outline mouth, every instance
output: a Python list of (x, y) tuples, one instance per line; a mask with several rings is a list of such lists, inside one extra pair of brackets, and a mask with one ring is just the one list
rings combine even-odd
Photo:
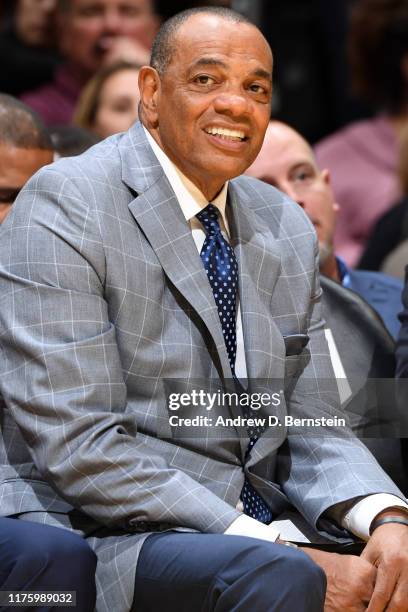
[(248, 138), (242, 130), (231, 129), (217, 126), (212, 126), (203, 130), (211, 136), (222, 142), (229, 143), (241, 143), (248, 140)]
[(100, 38), (94, 45), (94, 53), (99, 56), (104, 56), (108, 52), (109, 52), (115, 43), (116, 37), (112, 36), (105, 35)]

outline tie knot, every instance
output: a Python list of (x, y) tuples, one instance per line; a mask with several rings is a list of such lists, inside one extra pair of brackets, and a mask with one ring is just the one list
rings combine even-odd
[(220, 227), (218, 217), (219, 212), (217, 208), (212, 204), (208, 204), (203, 210), (196, 214), (196, 216), (202, 224), (205, 230), (207, 235), (211, 236), (216, 234), (220, 232)]

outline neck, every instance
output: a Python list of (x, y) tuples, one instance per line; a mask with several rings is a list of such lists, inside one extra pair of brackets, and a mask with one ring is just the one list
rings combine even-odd
[(335, 254), (331, 254), (320, 267), (320, 273), (340, 283), (340, 277), (336, 259), (334, 255)]
[(162, 144), (158, 130), (147, 125), (142, 118), (143, 124), (157, 144), (181, 173), (191, 181), (202, 193), (208, 202), (211, 202), (219, 193), (228, 179), (224, 177), (216, 178), (218, 177), (211, 176), (211, 182), (209, 183), (203, 180), (202, 174), (197, 174), (189, 171), (188, 167), (181, 167), (177, 160), (173, 157), (172, 152), (166, 149)]

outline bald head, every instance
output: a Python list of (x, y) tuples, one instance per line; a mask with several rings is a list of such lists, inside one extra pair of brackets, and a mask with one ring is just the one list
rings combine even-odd
[(247, 173), (276, 187), (287, 194), (303, 208), (315, 227), (320, 243), (321, 267), (333, 253), (333, 239), (335, 227), (335, 220), (338, 207), (335, 202), (330, 182), (330, 175), (328, 170), (319, 170), (312, 149), (305, 139), (297, 132), (286, 124), (276, 121), (271, 121), (268, 126), (263, 144), (260, 152), (254, 163), (248, 169)]
[[(287, 170), (288, 165), (292, 166), (295, 161), (302, 160), (313, 166), (318, 173), (318, 170), (313, 152), (310, 146), (302, 136), (287, 124), (274, 120), (269, 123), (260, 153), (254, 162), (247, 171), (248, 174), (275, 186), (279, 189), (288, 193), (291, 191), (290, 186), (285, 184), (284, 177), (281, 170)], [(297, 201), (294, 193), (291, 197)]]

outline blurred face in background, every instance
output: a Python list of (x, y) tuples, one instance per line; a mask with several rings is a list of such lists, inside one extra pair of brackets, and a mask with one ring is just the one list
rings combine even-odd
[(335, 203), (328, 170), (320, 171), (316, 164), (313, 152), (308, 143), (295, 131), (287, 125), (277, 122), (271, 122), (267, 130), (262, 148), (256, 160), (248, 169), (247, 173), (274, 186), (285, 193), (302, 207), (314, 225), (319, 240), (320, 256), (320, 263), (322, 266), (333, 252), (333, 242), (338, 205)]
[(103, 138), (115, 133), (125, 131), (138, 119), (138, 106), (140, 98), (138, 83), (139, 70), (135, 69), (124, 69), (116, 72), (106, 79), (101, 89), (93, 127), (93, 131)]
[(15, 18), (15, 26), (16, 32), (20, 40), (29, 46), (50, 47), (54, 44), (54, 17), (57, 0), (18, 0), (16, 7)]
[(44, 165), (52, 163), (53, 159), (53, 151), (40, 149), (26, 149), (18, 148), (8, 143), (2, 142), (0, 145), (0, 224), (3, 222), (10, 210), (19, 192), (31, 176)]
[(148, 0), (63, 0), (57, 15), (59, 24), (60, 40), (60, 50), (62, 54), (76, 70), (78, 78), (87, 79), (97, 71), (103, 63), (106, 56), (112, 53), (118, 42), (128, 39), (136, 41), (145, 48), (149, 49), (158, 27), (158, 17), (153, 13), (152, 2)]

